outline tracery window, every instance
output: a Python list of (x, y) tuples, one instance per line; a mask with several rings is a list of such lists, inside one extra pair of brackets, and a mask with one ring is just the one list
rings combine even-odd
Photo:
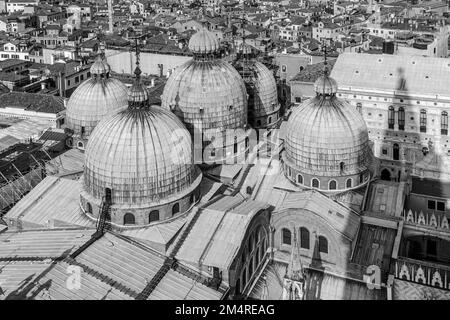
[(398, 112), (398, 129), (404, 131), (405, 127), (405, 111), (403, 107), (399, 107)]
[(395, 117), (395, 110), (393, 106), (390, 106), (388, 112), (388, 128), (390, 129), (394, 129)]

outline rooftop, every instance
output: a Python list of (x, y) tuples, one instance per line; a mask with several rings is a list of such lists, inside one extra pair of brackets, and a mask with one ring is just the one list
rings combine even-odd
[(65, 109), (64, 104), (64, 98), (51, 95), (21, 92), (11, 92), (3, 95), (1, 100), (0, 98), (0, 108), (15, 108), (22, 109), (28, 111), (57, 114)]
[(446, 182), (438, 180), (428, 179), (425, 178), (423, 179), (416, 177), (412, 177), (412, 188), (411, 193), (422, 195), (448, 199), (450, 196), (450, 182)]

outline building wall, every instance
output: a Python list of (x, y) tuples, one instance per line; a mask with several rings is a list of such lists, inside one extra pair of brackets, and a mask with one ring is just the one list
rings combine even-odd
[[(167, 75), (168, 71), (175, 68), (192, 59), (190, 56), (186, 56), (141, 52), (140, 57), (141, 64), (140, 66), (143, 74), (160, 75), (160, 69), (158, 65), (161, 64), (163, 68), (163, 75)], [(131, 74), (134, 72), (135, 64), (135, 54), (127, 51), (111, 50), (106, 49), (106, 56), (113, 72)]]

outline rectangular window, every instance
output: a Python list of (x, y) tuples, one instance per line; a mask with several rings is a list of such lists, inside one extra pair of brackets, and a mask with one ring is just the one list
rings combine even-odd
[(436, 208), (436, 202), (433, 200), (428, 200), (428, 209), (433, 210), (437, 209)]
[(437, 201), (437, 206), (436, 206), (438, 211), (445, 211), (445, 202)]
[(426, 133), (427, 129), (426, 127), (427, 125), (427, 117), (426, 110), (422, 109), (420, 112), (420, 132), (422, 133)]
[(448, 113), (445, 111), (443, 111), (441, 115), (441, 135), (448, 135)]
[(299, 97), (295, 97), (295, 102), (297, 103), (301, 103), (301, 98)]
[(382, 150), (382, 154), (385, 155), (387, 155), (388, 152), (386, 148), (383, 148)]
[(79, 82), (79, 78), (77, 75), (75, 78), (75, 83), (78, 83)]

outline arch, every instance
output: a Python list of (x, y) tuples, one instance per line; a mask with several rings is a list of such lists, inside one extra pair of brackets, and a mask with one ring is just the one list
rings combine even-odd
[(79, 141), (78, 140), (77, 146), (78, 148), (83, 149), (84, 149), (84, 145), (83, 142)]
[(393, 146), (393, 160), (401, 160), (399, 159), (400, 157), (400, 148), (398, 144), (396, 142)]
[(175, 203), (172, 208), (172, 215), (174, 215), (178, 213), (179, 213), (180, 209), (180, 207), (179, 203)]
[(381, 179), (387, 181), (391, 181), (391, 172), (387, 169), (386, 168), (381, 171)]
[(336, 180), (330, 180), (329, 183), (329, 190), (336, 190), (337, 188), (337, 184)]
[(149, 223), (156, 221), (158, 221), (160, 219), (159, 216), (159, 210), (154, 210), (150, 212), (149, 217)]
[(86, 211), (87, 213), (91, 213), (92, 215), (92, 206), (88, 201), (86, 204)]
[(319, 188), (320, 186), (320, 182), (317, 178), (313, 178), (311, 182), (311, 186), (314, 188)]
[(395, 117), (395, 110), (393, 106), (390, 106), (388, 110), (388, 128), (390, 129), (394, 129)]
[(135, 224), (135, 216), (131, 213), (126, 213), (124, 216), (123, 220), (123, 224), (126, 225), (131, 225)]
[(300, 230), (300, 247), (306, 249), (310, 249), (310, 233), (308, 229), (304, 227), (301, 227)]
[(345, 163), (344, 162), (340, 162), (339, 166), (341, 174), (344, 172), (345, 168)]
[(405, 128), (405, 111), (403, 107), (399, 107), (398, 112), (398, 129), (403, 131)]
[(362, 103), (357, 103), (356, 106), (357, 111), (361, 114), (362, 114)]
[(352, 178), (348, 178), (346, 181), (346, 188), (351, 188), (352, 186), (352, 180), (353, 182)]
[(303, 184), (303, 176), (300, 174), (298, 174), (297, 177), (297, 183), (302, 184)]
[(251, 195), (252, 193), (252, 187), (251, 186), (247, 186), (246, 191), (247, 194)]
[(319, 252), (328, 254), (328, 240), (323, 236), (319, 236)]
[(282, 231), (282, 244), (291, 245), (292, 240), (291, 231), (288, 229), (287, 228), (283, 228)]

